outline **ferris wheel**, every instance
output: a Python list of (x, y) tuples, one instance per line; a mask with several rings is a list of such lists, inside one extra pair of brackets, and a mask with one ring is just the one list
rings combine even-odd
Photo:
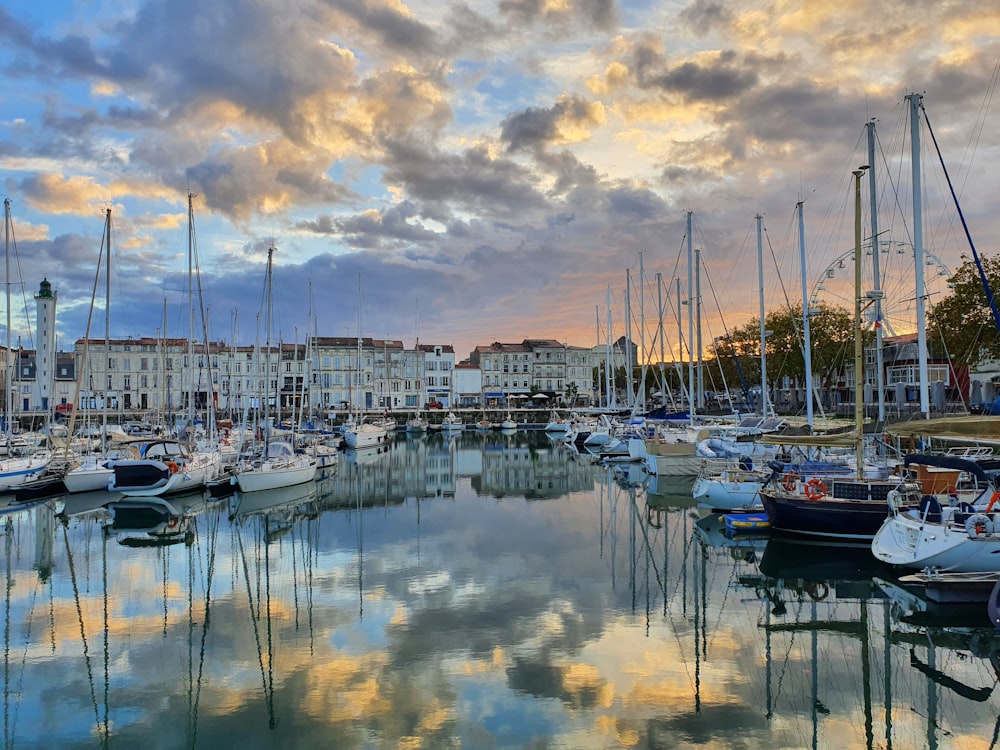
[[(886, 335), (894, 336), (912, 332), (917, 329), (917, 302), (913, 245), (909, 243), (888, 240), (878, 241), (880, 287), (882, 292), (881, 301), (881, 324)], [(855, 252), (852, 248), (833, 260), (822, 272), (812, 287), (809, 298), (810, 309), (823, 302), (853, 311), (855, 296), (854, 258)], [(927, 310), (947, 293), (952, 273), (937, 255), (924, 251), (924, 293)], [(862, 246), (864, 261), (862, 272), (862, 294), (874, 299), (875, 284), (874, 280), (873, 245), (869, 243)], [(867, 330), (876, 326), (876, 305), (866, 305), (863, 311), (863, 325)]]

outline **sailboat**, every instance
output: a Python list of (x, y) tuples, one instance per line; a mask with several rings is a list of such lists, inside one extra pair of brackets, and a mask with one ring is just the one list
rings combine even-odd
[(832, 436), (832, 440), (849, 439), (855, 448), (855, 477), (832, 478), (829, 485), (820, 476), (805, 477), (782, 472), (781, 464), (772, 463), (773, 472), (771, 481), (760, 489), (760, 497), (774, 531), (813, 537), (868, 541), (872, 539), (890, 512), (889, 495), (898, 506), (920, 505), (922, 490), (921, 484), (901, 476), (868, 479), (864, 474), (863, 391), (864, 382), (862, 325), (861, 178), (866, 167), (854, 171), (855, 203), (855, 298), (854, 321), (855, 347), (854, 369), (855, 381), (855, 429), (852, 435)]
[(428, 422), (421, 414), (417, 413), (407, 420), (406, 425), (406, 433), (422, 433), (428, 431)]
[[(115, 472), (110, 464), (107, 447), (111, 436), (108, 429), (107, 413), (108, 399), (106, 394), (102, 401), (102, 412), (100, 442), (100, 452), (93, 455), (87, 460), (74, 466), (68, 470), (62, 480), (69, 493), (79, 493), (106, 490)], [(112, 235), (112, 211), (110, 207), (106, 209), (104, 238), (107, 255), (105, 259), (105, 352), (110, 352), (110, 278)], [(81, 391), (84, 373), (82, 368), (78, 374), (77, 393)], [(85, 340), (85, 352), (90, 340), (88, 319), (87, 336)], [(76, 411), (70, 419), (70, 433), (75, 422)], [(100, 275), (100, 258), (97, 269)], [(83, 361), (88, 361), (85, 353)]]
[[(297, 485), (311, 481), (315, 476), (318, 464), (315, 457), (296, 454), (291, 443), (270, 440), (270, 427), (268, 416), (270, 394), (264, 393), (263, 398), (263, 437), (264, 441), (263, 452), (259, 459), (241, 462), (235, 469), (235, 481), (242, 492), (253, 492)], [(268, 250), (265, 280), (265, 340), (266, 358), (269, 362), (264, 371), (270, 373), (271, 331), (273, 254), (275, 249), (272, 245)], [(270, 377), (265, 377), (265, 384), (270, 383)]]
[[(360, 387), (361, 383), (362, 329), (360, 279), (359, 274), (358, 310), (357, 365), (356, 369), (359, 392), (358, 396), (357, 413), (352, 413), (350, 420), (343, 429), (343, 435), (344, 443), (350, 448), (356, 449), (372, 447), (380, 445), (390, 438), (384, 425), (365, 421), (361, 414), (361, 400)], [(352, 402), (352, 409), (356, 408)]]
[[(172, 493), (196, 490), (219, 477), (222, 461), (221, 454), (216, 446), (189, 448), (187, 444), (176, 438), (162, 438), (139, 443), (139, 458), (116, 461), (113, 466), (114, 476), (109, 483), (108, 490), (132, 496), (152, 497)], [(194, 321), (194, 227), (193, 194), (188, 193), (188, 302), (190, 313), (190, 325), (188, 341), (189, 361), (193, 361)], [(195, 400), (192, 381), (188, 395), (188, 424), (186, 430), (193, 432), (195, 425)]]
[[(5, 440), (8, 446), (13, 446), (13, 369), (15, 365), (11, 360), (11, 294), (10, 271), (10, 247), (12, 232), (12, 223), (10, 207), (10, 198), (5, 198), (4, 203), (4, 226), (6, 279), (6, 327), (7, 335), (6, 346), (5, 387), (6, 397), (4, 427)], [(0, 491), (9, 490), (38, 478), (45, 472), (51, 458), (47, 451), (38, 451), (26, 456), (7, 455), (0, 463)]]

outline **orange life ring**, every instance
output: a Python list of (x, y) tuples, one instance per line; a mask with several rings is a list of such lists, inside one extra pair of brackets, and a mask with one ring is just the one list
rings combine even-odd
[(989, 514), (992, 510), (997, 500), (1000, 499), (1000, 491), (994, 490), (985, 512)]
[(177, 527), (179, 522), (179, 518), (177, 517), (171, 516), (168, 520), (166, 524), (166, 529), (173, 529)]
[(798, 475), (792, 472), (785, 473), (781, 480), (781, 484), (782, 488), (789, 492), (794, 490), (798, 479)]
[(179, 468), (178, 464), (171, 460), (166, 462), (165, 463), (171, 475), (178, 472)]
[(805, 586), (804, 590), (813, 601), (821, 601), (826, 599), (829, 594), (829, 586), (824, 581), (819, 583), (810, 583)]
[(827, 492), (827, 488), (824, 482), (820, 479), (816, 478), (812, 478), (806, 482), (805, 489), (806, 496), (811, 500), (818, 500), (824, 497)]

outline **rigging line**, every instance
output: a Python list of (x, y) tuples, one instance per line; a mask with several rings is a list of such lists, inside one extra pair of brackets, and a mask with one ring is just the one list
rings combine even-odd
[[(24, 650), (22, 654), (16, 694), (23, 695), (23, 683), (31, 640), (31, 629), (33, 621), (33, 616), (37, 595), (37, 580), (32, 590), (31, 602), (27, 614), (27, 622), (25, 633)], [(11, 723), (10, 732), (11, 742), (4, 747), (13, 747), (13, 738), (16, 734), (18, 712), (15, 710), (13, 720)], [(49, 582), (49, 588), (51, 592), (52, 580), (50, 577)], [(12, 569), (8, 564), (8, 570)], [(5, 709), (7, 704), (5, 699)]]
[[(970, 163), (977, 150), (984, 130), (988, 113), (1000, 75), (1000, 55), (998, 55), (987, 87), (987, 92), (977, 114), (972, 130), (963, 155), (962, 163)], [(962, 183), (962, 194), (972, 172), (971, 168), (965, 173)], [(971, 156), (969, 153), (971, 144)]]
[(66, 547), (70, 578), (74, 595), (74, 601), (77, 612), (84, 655), (97, 730), (102, 735), (106, 732), (107, 727), (102, 727), (93, 677), (93, 672), (86, 635), (84, 620), (74, 560), (69, 543), (67, 528), (64, 524), (63, 529), (64, 542)]
[(194, 579), (194, 545), (187, 546), (188, 558), (188, 578), (187, 582), (188, 594), (187, 600), (188, 628), (187, 649), (188, 653), (187, 666), (188, 675), (187, 708), (188, 713), (186, 730), (187, 740), (190, 747), (195, 747), (192, 735), (193, 715), (192, 711), (193, 701), (194, 669), (193, 665), (194, 633), (194, 605), (193, 601)]
[[(938, 336), (946, 357), (948, 370), (952, 378), (952, 382), (958, 385), (958, 374), (956, 370), (945, 339), (943, 329), (933, 316), (933, 307), (928, 312), (928, 317), (931, 321), (934, 329)], [(966, 413), (968, 413), (969, 407), (961, 388), (956, 388), (959, 398)], [(982, 325), (977, 331), (982, 332)]]
[(101, 532), (102, 564), (102, 582), (103, 636), (104, 700), (104, 732), (102, 744), (106, 748), (109, 742), (110, 730), (109, 704), (110, 700), (110, 620), (108, 604), (108, 575), (107, 552), (107, 535)]
[(205, 657), (205, 647), (210, 620), (211, 591), (214, 574), (217, 536), (221, 512), (217, 512), (208, 518), (209, 536), (208, 552), (209, 558), (206, 581), (205, 606), (202, 629), (197, 680), (193, 706), (192, 733), (192, 747), (196, 747), (198, 710), (200, 703), (200, 697)]
[(258, 662), (262, 679), (262, 687), (265, 699), (267, 702), (267, 678), (265, 672), (263, 661), (263, 654), (258, 626), (258, 618), (254, 611), (253, 598), (253, 594), (250, 583), (249, 570), (246, 560), (246, 556), (241, 533), (238, 524), (235, 528), (236, 536), (238, 543), (239, 555), (242, 562), (243, 575), (245, 582), (248, 601), (248, 610), (253, 628), (253, 632), (258, 656)]
[(977, 250), (973, 240), (963, 211), (960, 205), (946, 165), (937, 140), (933, 130), (925, 107), (921, 104), (921, 108), (939, 160), (964, 231), (974, 258), (975, 263), (978, 270), (996, 327), (1000, 332), (1000, 311), (998, 311), (996, 303)]
[[(735, 347), (732, 341), (732, 337), (727, 324), (709, 271), (706, 265), (706, 277), (722, 323), (726, 340), (730, 347), (741, 385), (747, 403), (751, 403), (750, 399), (749, 388), (739, 359), (735, 351)], [(716, 350), (716, 360), (721, 372), (722, 372), (721, 358)], [(728, 395), (728, 386), (723, 372), (722, 377)], [(730, 396), (730, 407), (732, 405)]]

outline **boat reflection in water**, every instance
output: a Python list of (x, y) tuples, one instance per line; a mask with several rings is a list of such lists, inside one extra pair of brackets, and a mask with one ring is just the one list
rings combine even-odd
[(172, 512), (146, 507), (147, 522), (180, 519), (179, 543), (157, 543), (164, 531), (140, 526), (138, 508), (117, 503), (115, 497), (58, 498), (1, 515), (5, 563), (5, 746), (316, 746), (385, 747), (862, 747), (987, 747), (997, 712), (994, 638), (983, 628), (914, 624), (872, 579), (873, 571), (831, 555), (723, 533), (718, 517), (703, 517), (687, 498), (654, 492), (641, 471), (602, 466), (534, 434), (469, 433), (405, 438), (373, 452), (345, 451), (339, 463), (290, 491), (215, 499), (176, 499)]

